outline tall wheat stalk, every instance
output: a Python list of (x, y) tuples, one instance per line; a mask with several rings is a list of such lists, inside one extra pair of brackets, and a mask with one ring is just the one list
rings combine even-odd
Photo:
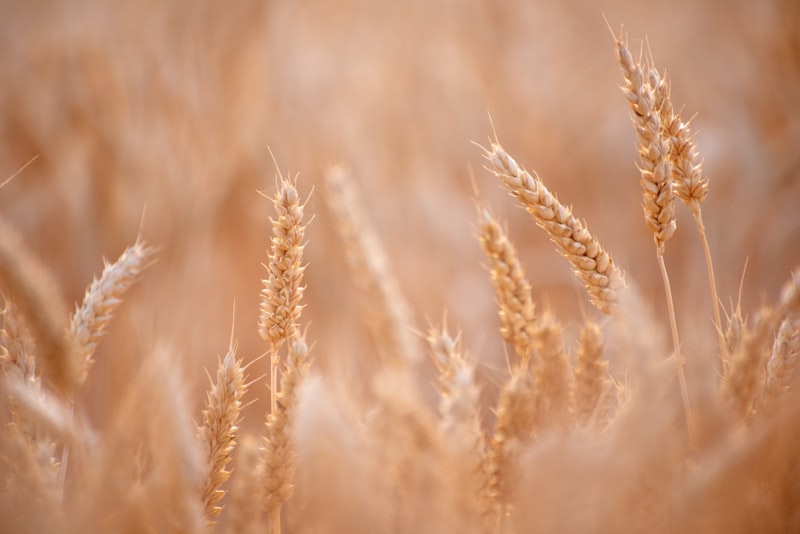
[[(628, 101), (639, 145), (639, 166), (644, 199), (643, 208), (646, 224), (653, 234), (656, 247), (656, 255), (660, 273), (663, 281), (673, 343), (673, 355), (676, 364), (688, 431), (692, 437), (695, 432), (679, 337), (675, 311), (670, 283), (664, 259), (666, 242), (674, 234), (676, 227), (672, 173), (673, 162), (670, 158), (670, 148), (663, 136), (664, 129), (652, 84), (646, 80), (643, 67), (636, 62), (622, 38), (616, 37), (617, 58), (623, 73), (625, 84), (622, 89)], [(657, 78), (657, 72), (652, 68), (649, 76)]]

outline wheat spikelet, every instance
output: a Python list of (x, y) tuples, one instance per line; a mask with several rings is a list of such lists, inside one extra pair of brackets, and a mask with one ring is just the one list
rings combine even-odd
[(791, 387), (800, 357), (800, 314), (791, 314), (782, 321), (777, 333), (767, 365), (765, 383), (761, 395), (759, 403), (763, 410), (769, 410), (785, 391)]
[(671, 178), (672, 164), (669, 157), (670, 151), (669, 147), (662, 137), (662, 126), (652, 87), (645, 81), (642, 67), (634, 61), (631, 53), (623, 41), (619, 37), (616, 41), (617, 56), (625, 79), (625, 84), (622, 89), (629, 103), (639, 145), (641, 183), (644, 195), (644, 213), (647, 226), (653, 232), (658, 254), (663, 255), (666, 242), (675, 231), (674, 194)]
[(109, 263), (104, 259), (104, 270), (99, 278), (95, 278), (86, 290), (83, 301), (71, 317), (69, 329), (71, 338), (80, 354), (79, 370), (77, 386), (84, 382), (93, 363), (92, 356), (116, 308), (120, 304), (125, 293), (139, 278), (141, 274), (151, 263), (155, 250), (147, 246), (140, 236), (133, 245), (127, 248), (114, 263)]
[(612, 384), (608, 376), (608, 362), (603, 359), (604, 345), (599, 325), (594, 322), (586, 322), (581, 330), (576, 358), (576, 365), (574, 373), (575, 381), (575, 401), (576, 417), (579, 423), (592, 425), (598, 427), (605, 423), (608, 416), (608, 406)]
[(267, 426), (267, 435), (263, 443), (264, 469), (262, 482), (264, 499), (263, 507), (266, 513), (274, 519), (279, 517), (280, 507), (292, 495), (292, 481), (295, 468), (295, 447), (292, 441), (293, 423), (297, 406), (297, 397), (299, 388), (307, 374), (310, 363), (310, 358), (305, 340), (301, 337), (296, 337), (291, 340), (287, 357), (281, 373), (281, 387), (276, 396), (276, 409), (268, 415)]
[(270, 344), (272, 353), (276, 353), (284, 341), (289, 339), (295, 335), (303, 308), (300, 304), (305, 288), (302, 284), (302, 279), (305, 268), (303, 264), (304, 235), (305, 235), (304, 211), (305, 203), (301, 204), (295, 181), (290, 181), (281, 177), (278, 191), (272, 199), (277, 217), (271, 221), (273, 231), (266, 277), (262, 281), (261, 299), (258, 328), (259, 336)]
[(515, 351), (522, 364), (527, 366), (533, 352), (533, 339), (535, 335), (535, 309), (531, 295), (531, 288), (513, 245), (508, 238), (505, 231), (486, 209), (480, 209), (479, 216), (480, 242), (489, 262), (491, 280), (496, 292), (501, 328), (500, 333), (506, 341), (514, 346)]
[(15, 230), (0, 219), (0, 286), (14, 301), (36, 341), (39, 356), (46, 378), (50, 379), (55, 387), (66, 393), (72, 390), (76, 383), (78, 375), (76, 350), (67, 335), (66, 319), (68, 315), (59, 291), (55, 282), (45, 267), (29, 250)]
[(570, 208), (565, 206), (549, 191), (538, 177), (532, 176), (517, 164), (517, 162), (495, 141), (485, 155), (491, 164), (491, 171), (503, 180), (509, 190), (534, 217), (538, 225), (545, 230), (558, 249), (569, 261), (589, 294), (591, 302), (603, 313), (611, 314), (618, 300), (617, 292), (624, 284), (624, 275), (614, 263), (611, 257), (588, 231), (586, 225), (573, 216)]
[(401, 365), (419, 360), (419, 351), (409, 329), (411, 322), (410, 308), (401, 292), (398, 281), (391, 271), (389, 260), (374, 229), (367, 216), (356, 184), (350, 175), (342, 167), (330, 167), (325, 174), (327, 193), (326, 200), (335, 219), (339, 235), (344, 246), (353, 281), (358, 285), (364, 295), (367, 321), (375, 344), (379, 353), (384, 361)]
[(201, 446), (206, 473), (200, 491), (202, 501), (206, 517), (210, 526), (215, 526), (215, 519), (223, 509), (218, 504), (226, 492), (219, 487), (230, 477), (231, 472), (227, 469), (236, 441), (236, 437), (242, 404), (241, 400), (247, 389), (240, 360), (236, 356), (237, 346), (232, 343), (217, 369), (217, 378), (207, 395), (207, 406), (203, 413), (203, 425), (198, 428), (198, 438)]

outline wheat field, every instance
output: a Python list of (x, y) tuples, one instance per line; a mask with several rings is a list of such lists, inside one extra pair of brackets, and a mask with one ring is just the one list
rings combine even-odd
[(800, 530), (800, 379), (795, 372), (800, 354), (800, 158), (800, 12), (793, 2), (631, 2), (413, 1), (397, 5), (359, 0), (241, 2), (222, 7), (210, 2), (24, 2), (0, 1), (0, 293), (0, 532), (440, 532), (502, 534), (552, 532), (792, 532)]

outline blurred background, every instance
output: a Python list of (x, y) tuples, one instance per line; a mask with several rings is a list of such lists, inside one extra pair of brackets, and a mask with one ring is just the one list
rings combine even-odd
[[(256, 192), (274, 193), (276, 172), (299, 176), (299, 190), (310, 195), (305, 310), (319, 374), (357, 365), (370, 349), (353, 286), (323, 196), (321, 174), (330, 163), (350, 166), (422, 333), (447, 310), (451, 330), (463, 328), (465, 349), (481, 362), (481, 376), (489, 395), (504, 364), (493, 295), (476, 235), (473, 181), (482, 199), (509, 227), (541, 306), (554, 309), (573, 337), (584, 314), (595, 314), (566, 264), (537, 227), (484, 168), (480, 149), (495, 132), (505, 148), (582, 217), (667, 324), (652, 238), (643, 223), (634, 136), (608, 25), (616, 32), (624, 24), (633, 50), (650, 49), (658, 66), (670, 73), (673, 103), (691, 123), (711, 189), (703, 210), (724, 305), (736, 300), (743, 275), (742, 305), (748, 311), (773, 298), (800, 258), (800, 4), (794, 0), (633, 1), (431, 0), (204, 1), (2, 0), (0, 10), (0, 182), (38, 155), (38, 159), (0, 191), (0, 211), (55, 274), (67, 303), (77, 302), (106, 257), (113, 261), (139, 233), (160, 249), (158, 260), (127, 298), (98, 349), (96, 364), (79, 401), (100, 424), (145, 354), (161, 341), (173, 347), (199, 413), (209, 370), (227, 347), (235, 303), (235, 335), (248, 362), (267, 349), (256, 333), (258, 296), (270, 233), (271, 203)], [(703, 256), (689, 210), (678, 206), (678, 231), (666, 248), (682, 336), (690, 354), (713, 358), (713, 329)], [(267, 393), (262, 381), (252, 388), (250, 411), (263, 414)], [(263, 359), (251, 368), (251, 378), (267, 371)]]

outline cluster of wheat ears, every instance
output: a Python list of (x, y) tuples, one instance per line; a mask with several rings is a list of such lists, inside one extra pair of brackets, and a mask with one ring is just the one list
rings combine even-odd
[[(428, 352), (437, 370), (438, 407), (431, 407), (417, 377), (420, 358), (407, 304), (349, 173), (338, 166), (325, 173), (325, 198), (336, 221), (353, 279), (360, 291), (379, 364), (366, 385), (351, 387), (314, 374), (302, 313), (306, 207), (293, 179), (280, 177), (272, 200), (275, 212), (257, 323), (270, 371), (253, 371), (265, 358), (244, 363), (233, 337), (208, 390), (205, 411), (194, 423), (168, 347), (155, 347), (144, 360), (107, 428), (92, 428), (73, 400), (92, 367), (93, 354), (114, 311), (157, 253), (140, 238), (94, 280), (71, 317), (58, 301), (51, 275), (9, 225), (0, 226), (0, 286), (4, 294), (0, 336), (3, 402), (8, 421), (0, 431), (0, 530), (11, 532), (198, 532), (217, 528), (231, 532), (458, 532), (797, 531), (800, 527), (800, 403), (793, 375), (800, 353), (800, 275), (794, 274), (772, 304), (748, 317), (737, 307), (721, 315), (701, 209), (708, 188), (688, 124), (674, 111), (667, 79), (647, 56), (634, 57), (623, 37), (616, 37), (616, 52), (637, 138), (645, 221), (654, 236), (656, 258), (663, 280), (672, 342), (666, 349), (636, 290), (587, 226), (551, 193), (539, 177), (526, 171), (495, 141), (483, 150), (487, 165), (569, 262), (598, 312), (587, 313), (574, 348), (553, 314), (537, 306), (513, 244), (489, 208), (478, 203), (477, 226), (496, 296), (502, 336), (507, 346), (508, 373), (493, 404), (493, 417), (482, 417), (475, 365), (445, 324), (430, 327)], [(676, 224), (675, 197), (689, 207), (705, 252), (710, 291), (697, 297), (718, 332), (714, 357), (683, 353), (664, 258)], [(253, 380), (268, 380), (271, 399), (262, 436), (243, 435), (237, 426)], [(609, 360), (627, 361), (623, 375), (611, 375)]]

